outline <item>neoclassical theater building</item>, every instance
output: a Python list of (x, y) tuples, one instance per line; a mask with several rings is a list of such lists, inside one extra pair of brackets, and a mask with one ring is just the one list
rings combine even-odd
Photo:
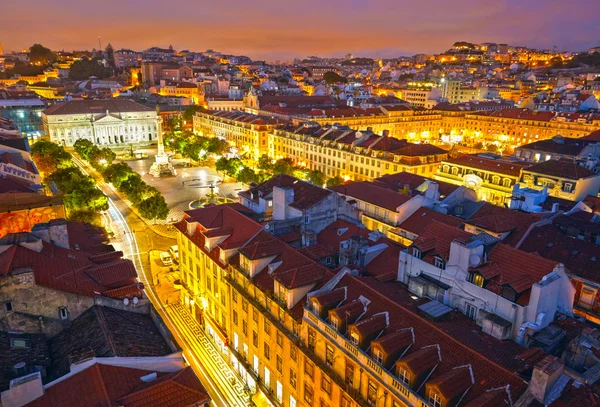
[(52, 141), (67, 146), (71, 146), (79, 139), (87, 139), (98, 145), (114, 145), (153, 141), (157, 138), (158, 120), (157, 112), (151, 108), (126, 99), (94, 99), (92, 100), (75, 100), (55, 105), (45, 110), (42, 115), (44, 129)]

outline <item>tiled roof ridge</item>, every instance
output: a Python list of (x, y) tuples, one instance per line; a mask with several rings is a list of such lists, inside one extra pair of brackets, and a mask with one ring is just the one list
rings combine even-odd
[(106, 386), (100, 365), (99, 363), (95, 363), (93, 367), (95, 370), (99, 378), (100, 384), (101, 390), (102, 388), (102, 394), (104, 395), (107, 405), (108, 405), (112, 404)]
[(118, 356), (116, 346), (110, 334), (110, 330), (108, 329), (108, 325), (103, 312), (103, 307), (97, 305), (93, 309), (104, 336), (113, 355)]
[(502, 366), (491, 359), (487, 358), (461, 342), (455, 339), (454, 337), (430, 322), (425, 318), (423, 318), (418, 314), (385, 296), (379, 293), (371, 287), (366, 282), (351, 276), (358, 282), (369, 290), (380, 296), (384, 301), (388, 302), (394, 306), (402, 308), (406, 312), (408, 312), (418, 318), (436, 332), (441, 334), (451, 341), (464, 349), (469, 353), (482, 360), (492, 364), (503, 371), (520, 379), (520, 377), (513, 372)]

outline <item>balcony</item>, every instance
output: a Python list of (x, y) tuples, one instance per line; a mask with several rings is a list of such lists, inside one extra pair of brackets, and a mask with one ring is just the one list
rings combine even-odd
[[(305, 321), (313, 328), (318, 331), (330, 342), (335, 345), (350, 359), (363, 368), (372, 376), (378, 378), (384, 389), (406, 404), (411, 405), (428, 406), (429, 404), (417, 393), (413, 390), (405, 386), (397, 377), (377, 363), (366, 353), (354, 345), (344, 336), (338, 333), (317, 315), (312, 312), (309, 307), (305, 307), (304, 313)], [(321, 362), (326, 366), (325, 371), (330, 372), (326, 369), (331, 369), (325, 362)], [(362, 398), (363, 402), (357, 401), (360, 405), (368, 405)], [(312, 356), (315, 363), (317, 362), (316, 356)], [(340, 387), (345, 388), (345, 383)]]
[(280, 320), (276, 317), (267, 309), (265, 305), (260, 302), (253, 296), (240, 284), (232, 277), (228, 275), (224, 277), (228, 283), (235, 289), (250, 303), (281, 332), (294, 344), (298, 344), (300, 341), (299, 337)]
[(308, 358), (316, 365), (334, 382), (360, 406), (367, 406), (368, 404), (366, 399), (360, 394), (360, 390), (353, 387), (342, 378), (333, 368), (329, 363), (320, 359), (314, 352), (301, 342), (299, 347)]

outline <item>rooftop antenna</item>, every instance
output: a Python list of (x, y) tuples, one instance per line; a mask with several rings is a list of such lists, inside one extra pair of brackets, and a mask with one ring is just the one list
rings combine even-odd
[(101, 39), (99, 35), (98, 38), (99, 50), (102, 50)]

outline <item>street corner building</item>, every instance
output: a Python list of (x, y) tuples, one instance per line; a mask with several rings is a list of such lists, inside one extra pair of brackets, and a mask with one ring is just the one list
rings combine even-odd
[(124, 99), (97, 99), (93, 100), (74, 100), (56, 105), (45, 110), (42, 114), (43, 126), (52, 141), (65, 146), (72, 146), (78, 139), (86, 139), (98, 145), (119, 145), (144, 142), (149, 143), (157, 139), (159, 128), (159, 119), (155, 109)]

